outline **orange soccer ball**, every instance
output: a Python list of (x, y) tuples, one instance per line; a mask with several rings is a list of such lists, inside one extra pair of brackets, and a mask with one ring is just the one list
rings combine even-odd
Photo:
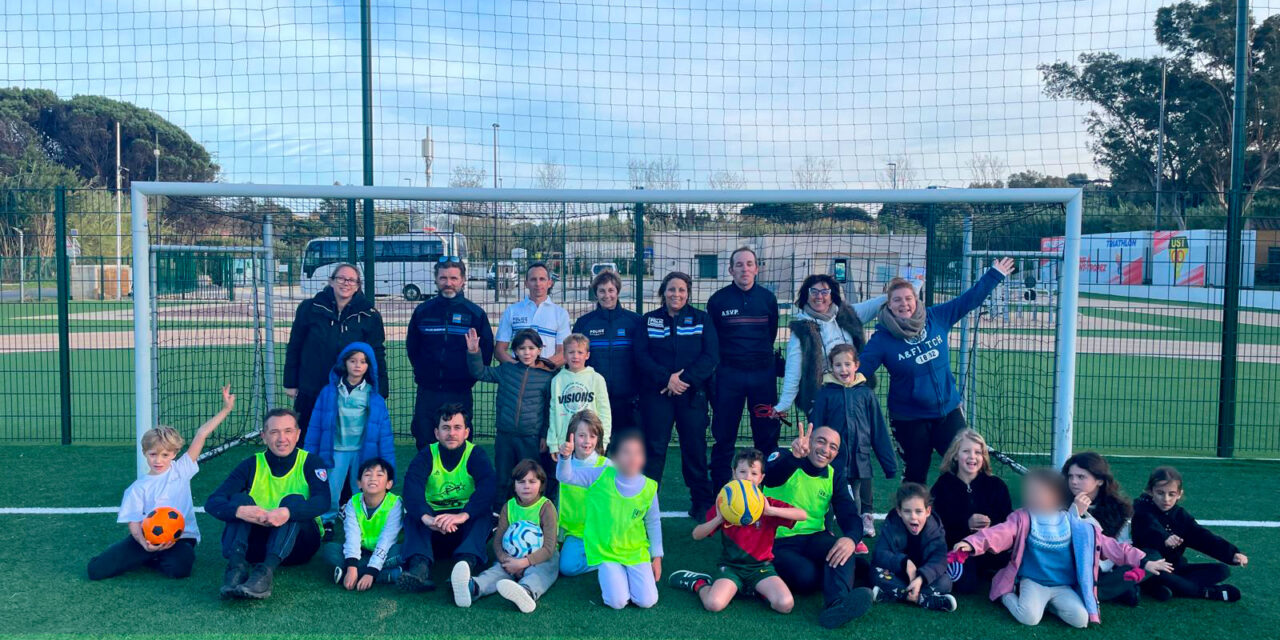
[(146, 515), (142, 523), (143, 534), (145, 539), (152, 544), (159, 545), (179, 540), (184, 532), (185, 520), (182, 513), (170, 507), (158, 507)]

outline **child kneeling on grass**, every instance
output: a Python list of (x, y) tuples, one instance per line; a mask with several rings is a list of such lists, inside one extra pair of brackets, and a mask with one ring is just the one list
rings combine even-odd
[[(451, 582), (455, 604), (460, 607), (469, 607), (475, 599), (496, 593), (515, 604), (522, 613), (534, 612), (537, 601), (557, 579), (559, 572), (556, 536), (558, 528), (556, 507), (543, 495), (547, 478), (538, 460), (526, 459), (517, 463), (511, 474), (514, 496), (503, 505), (493, 537), (493, 546), (496, 562), (473, 579), (469, 565), (459, 562), (452, 571)], [(526, 546), (527, 542), (509, 534), (526, 530), (537, 543)]]
[[(1135, 501), (1132, 532), (1135, 545), (1149, 552), (1157, 552), (1173, 566), (1170, 572), (1155, 576), (1142, 583), (1143, 590), (1155, 600), (1162, 601), (1172, 598), (1199, 598), (1230, 602), (1238, 601), (1242, 595), (1237, 587), (1223, 583), (1231, 573), (1228, 565), (1246, 567), (1249, 559), (1233, 544), (1202, 526), (1179, 503), (1183, 496), (1182, 475), (1171, 466), (1159, 466), (1150, 475), (1144, 494)], [(1186, 549), (1193, 549), (1209, 556), (1218, 562), (1192, 563), (1185, 559)]]
[[(708, 510), (706, 522), (695, 527), (692, 533), (693, 540), (701, 540), (721, 532), (722, 550), (716, 576), (687, 570), (674, 571), (669, 579), (670, 586), (691, 591), (698, 595), (705, 609), (714, 612), (724, 610), (738, 593), (761, 596), (779, 613), (788, 613), (794, 608), (794, 598), (789, 588), (777, 574), (773, 564), (773, 543), (778, 527), (792, 528), (795, 522), (807, 520), (808, 515), (805, 511), (773, 498), (766, 498), (762, 516), (750, 525), (729, 524), (715, 506)], [(759, 487), (764, 477), (764, 455), (755, 448), (738, 451), (733, 460), (734, 479)]]
[[(585, 503), (587, 488), (565, 484), (560, 488), (558, 503), (561, 548), (559, 562), (561, 575), (575, 576), (597, 569), (588, 563), (583, 539), (586, 513)], [(604, 431), (602, 419), (590, 409), (584, 409), (573, 416), (569, 423), (569, 436), (573, 444), (573, 453), (569, 463), (575, 468), (592, 468), (609, 466), (609, 460), (604, 455)], [(562, 444), (557, 449), (557, 458)]]
[(322, 549), (323, 558), (334, 567), (334, 581), (348, 590), (366, 591), (375, 583), (394, 584), (401, 573), (398, 541), (402, 528), (403, 510), (400, 497), (388, 492), (394, 483), (395, 472), (392, 464), (378, 456), (362, 462), (358, 471), (360, 492), (352, 496), (343, 508), (344, 542), (340, 545), (335, 542), (326, 543)]
[[(191, 574), (195, 559), (194, 547), (200, 539), (190, 485), (191, 478), (199, 472), (198, 459), (207, 438), (225, 419), (234, 408), (235, 398), (228, 385), (222, 388), (223, 406), (216, 414), (198, 428), (185, 454), (180, 455), (184, 439), (175, 428), (162, 426), (143, 433), (140, 444), (148, 463), (148, 474), (134, 481), (125, 491), (116, 522), (128, 524), (129, 535), (89, 561), (87, 572), (90, 580), (99, 580), (112, 577), (144, 565), (152, 566), (169, 578), (186, 578)], [(180, 539), (158, 545), (150, 543), (143, 535), (142, 522), (147, 514), (158, 507), (169, 507), (181, 513), (184, 519), (184, 529)]]
[(645, 448), (642, 434), (636, 430), (614, 436), (612, 444), (612, 466), (596, 467), (574, 467), (571, 461), (574, 445), (572, 437), (562, 445), (556, 472), (561, 484), (586, 487), (585, 506), (584, 545), (588, 564), (597, 566), (604, 605), (620, 610), (630, 603), (642, 608), (654, 607), (658, 599), (657, 582), (661, 577), (662, 534), (656, 482), (643, 475)]
[[(1053, 469), (1031, 469), (1022, 481), (1022, 508), (1014, 511), (1005, 522), (973, 533), (955, 545), (954, 559), (962, 563), (969, 555), (1012, 550), (1010, 563), (994, 576), (990, 594), (991, 600), (1000, 600), (1020, 623), (1037, 626), (1048, 608), (1070, 626), (1081, 628), (1100, 621), (1096, 585), (1101, 558), (1136, 567), (1143, 566), (1152, 573), (1166, 572), (1170, 566), (1164, 560), (1143, 562), (1145, 555), (1142, 551), (1104, 535), (1096, 521), (1080, 516), (1088, 510), (1080, 498), (1068, 509), (1061, 508), (1065, 501), (1063, 477)], [(1130, 569), (1125, 578), (1136, 583), (1144, 577), (1144, 569)]]
[(914, 602), (927, 609), (950, 612), (956, 610), (956, 599), (950, 594), (952, 581), (947, 569), (947, 549), (944, 530), (939, 520), (932, 512), (929, 491), (922, 485), (908, 482), (901, 485), (897, 491), (895, 500), (896, 508), (888, 514), (872, 558), (874, 586), (873, 590), (877, 601)]

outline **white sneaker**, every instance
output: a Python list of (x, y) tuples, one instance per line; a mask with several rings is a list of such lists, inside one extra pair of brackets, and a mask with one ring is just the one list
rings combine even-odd
[(536, 602), (529, 591), (515, 581), (503, 579), (499, 581), (496, 586), (498, 592), (502, 597), (515, 604), (520, 611), (524, 613), (530, 613), (534, 611), (536, 607)]
[(876, 537), (876, 532), (873, 514), (867, 513), (862, 515), (862, 524), (864, 537)]
[(472, 603), (471, 583), (472, 579), (470, 567), (464, 560), (455, 564), (451, 572), (450, 581), (453, 593), (455, 603), (458, 607), (469, 608)]

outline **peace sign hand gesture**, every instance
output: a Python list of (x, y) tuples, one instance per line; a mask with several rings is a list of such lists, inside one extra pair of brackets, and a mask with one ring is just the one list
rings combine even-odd
[(814, 428), (813, 423), (808, 423), (806, 427), (803, 423), (798, 426), (799, 436), (793, 440), (790, 446), (790, 450), (793, 456), (798, 459), (804, 458), (808, 456), (810, 448), (810, 441)]

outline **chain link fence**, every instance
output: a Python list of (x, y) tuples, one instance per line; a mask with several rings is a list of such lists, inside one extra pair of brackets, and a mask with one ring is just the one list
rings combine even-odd
[[(728, 255), (741, 244), (754, 247), (762, 260), (758, 282), (778, 296), (781, 317), (777, 346), (784, 351), (798, 284), (810, 273), (832, 274), (850, 302), (875, 298), (894, 275), (918, 279), (927, 305), (950, 300), (980, 276), (995, 255), (1061, 249), (1061, 208), (1035, 205), (935, 206), (862, 203), (775, 206), (485, 203), (465, 204), (376, 201), (373, 212), (375, 278), (365, 284), (385, 322), (392, 420), (397, 433), (407, 437), (416, 391), (404, 341), (412, 309), (434, 291), (433, 268), (440, 254), (461, 254), (468, 263), (466, 296), (484, 308), (495, 329), (503, 309), (523, 297), (522, 270), (535, 259), (548, 263), (556, 280), (551, 297), (575, 318), (595, 307), (588, 283), (600, 269), (614, 269), (623, 279), (622, 305), (643, 312), (658, 306), (657, 284), (668, 271), (687, 271), (695, 280), (690, 302), (701, 308), (714, 291), (729, 284)], [(1129, 205), (1135, 195), (1090, 189), (1085, 196), (1074, 445), (1112, 453), (1215, 455), (1220, 435), (1217, 419), (1226, 218), (1212, 194), (1188, 194), (1176, 229), (1155, 230), (1152, 209)], [(323, 287), (334, 261), (366, 262), (364, 202), (300, 198), (279, 200), (166, 198), (152, 204), (152, 244), (173, 246), (154, 261), (159, 417), (188, 433), (219, 406), (218, 386), (229, 381), (241, 396), (241, 409), (220, 433), (222, 440), (251, 431), (265, 406), (287, 403), (279, 378), (295, 308)], [(25, 230), (21, 248), (6, 234), (0, 299), (0, 360), (25, 392), (4, 395), (0, 439), (13, 442), (126, 442), (134, 439), (132, 278), (129, 237), (115, 235), (114, 192), (94, 190), (9, 190), (1, 193), (4, 219)], [(1043, 257), (1018, 257), (1018, 271), (952, 333), (952, 361), (971, 422), (1007, 453), (1037, 455), (1050, 451), (1057, 322), (1056, 286), (1064, 265)], [(1273, 457), (1280, 453), (1280, 428), (1272, 418), (1280, 407), (1280, 293), (1274, 284), (1280, 235), (1260, 228), (1244, 232), (1237, 418), (1232, 439), (1236, 456)], [(477, 433), (492, 435), (494, 389), (483, 383), (476, 390)], [(119, 237), (123, 256), (117, 271), (114, 250)], [(271, 248), (270, 261), (254, 248)]]

